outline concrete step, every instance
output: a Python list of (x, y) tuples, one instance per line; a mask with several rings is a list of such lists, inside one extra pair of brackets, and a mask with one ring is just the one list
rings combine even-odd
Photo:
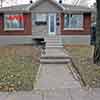
[(62, 42), (60, 41), (46, 41), (45, 40), (46, 44), (62, 44)]
[(46, 38), (45, 41), (50, 42), (61, 42), (61, 39), (59, 38)]
[(61, 36), (57, 37), (59, 36), (54, 36), (50, 37), (45, 37), (45, 40), (50, 39), (61, 39)]
[(46, 47), (52, 46), (55, 47), (53, 46), (60, 47), (58, 46), (63, 47), (63, 45), (61, 44), (46, 44)]
[(46, 48), (62, 48), (63, 46), (62, 47), (62, 42), (60, 38), (58, 37), (47, 37), (46, 39), (45, 37), (46, 44)]
[(48, 42), (50, 41), (45, 41), (47, 45), (48, 44), (61, 44), (63, 43), (58, 41), (54, 41)]
[(68, 59), (40, 59), (40, 63), (43, 64), (66, 64), (70, 62), (70, 60)]
[(58, 59), (70, 59), (70, 57), (68, 56), (46, 56), (44, 55), (39, 58), (41, 59), (55, 59), (53, 60)]
[[(46, 53), (42, 55), (44, 56), (48, 56), (59, 57), (63, 57), (67, 56), (68, 58), (69, 54), (66, 52), (65, 54), (64, 48), (62, 46), (57, 48), (58, 47), (53, 46), (55, 47), (45, 48), (47, 49), (43, 50), (43, 53)], [(41, 54), (42, 54), (42, 53), (41, 52)]]
[(45, 64), (65, 64), (69, 62), (70, 60), (68, 56), (67, 57), (63, 50), (63, 46), (61, 40), (61, 38), (59, 37), (47, 37), (45, 38), (46, 44), (45, 54), (41, 55), (40, 59), (40, 63)]
[(39, 58), (47, 59), (51, 58), (49, 59), (53, 58), (51, 59), (70, 59), (72, 57), (67, 55), (67, 57), (65, 54), (61, 53), (57, 54), (59, 53), (52, 53), (54, 54), (48, 53), (44, 53), (46, 54), (41, 54), (41, 57)]
[(63, 46), (61, 45), (53, 45), (55, 46), (51, 45), (46, 45), (46, 47), (47, 49), (52, 48), (52, 49), (55, 48), (63, 48)]
[(56, 56), (52, 57), (54, 56), (41, 56), (40, 59), (55, 59), (53, 60), (58, 59), (70, 59), (70, 57), (65, 57), (61, 56), (63, 57), (59, 56), (54, 57)]
[(54, 42), (46, 42), (46, 44), (62, 44), (62, 42), (56, 42), (58, 41)]
[(45, 39), (46, 41), (51, 40), (61, 40), (61, 38), (47, 38)]

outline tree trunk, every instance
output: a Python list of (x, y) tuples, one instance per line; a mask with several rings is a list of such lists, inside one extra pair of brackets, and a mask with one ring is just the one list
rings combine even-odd
[(96, 41), (95, 45), (94, 52), (93, 60), (95, 64), (99, 64), (100, 66), (100, 0), (96, 0), (97, 4), (97, 8), (96, 6), (97, 10), (97, 14), (96, 23)]
[(3, 6), (3, 2), (6, 0), (0, 0), (0, 6), (2, 9)]

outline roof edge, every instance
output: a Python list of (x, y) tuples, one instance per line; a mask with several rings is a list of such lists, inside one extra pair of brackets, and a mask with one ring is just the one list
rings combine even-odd
[(30, 10), (33, 6), (35, 8), (36, 7), (43, 2), (46, 1), (50, 2), (58, 6), (62, 11), (65, 10), (64, 6), (60, 4), (56, 1), (52, 0), (39, 0), (34, 3), (36, 4), (31, 4), (28, 8), (27, 6), (27, 10)]

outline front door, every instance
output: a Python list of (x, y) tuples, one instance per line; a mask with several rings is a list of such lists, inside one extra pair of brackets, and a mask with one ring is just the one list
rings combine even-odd
[(51, 35), (56, 35), (56, 14), (49, 14), (48, 19), (49, 22), (48, 23), (49, 27), (48, 25), (48, 34)]

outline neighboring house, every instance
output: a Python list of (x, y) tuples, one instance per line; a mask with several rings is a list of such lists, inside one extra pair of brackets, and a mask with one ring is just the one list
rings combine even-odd
[(55, 37), (60, 36), (62, 40), (62, 42), (69, 44), (69, 43), (74, 44), (72, 43), (88, 44), (90, 43), (91, 25), (91, 13), (95, 11), (92, 9), (81, 6), (76, 6), (58, 3), (56, 1), (52, 0), (39, 0), (35, 3), (15, 6), (10, 7), (6, 7), (0, 8), (0, 43), (14, 43), (12, 44), (19, 43), (32, 43), (32, 39), (35, 38), (36, 38)]

